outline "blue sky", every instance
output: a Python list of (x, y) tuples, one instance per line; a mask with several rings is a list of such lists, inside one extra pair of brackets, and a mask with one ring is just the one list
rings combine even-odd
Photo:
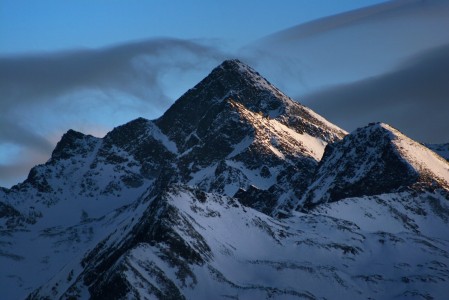
[(192, 87), (224, 59), (238, 58), (252, 66), (292, 98), (310, 107), (339, 126), (349, 131), (373, 121), (382, 121), (393, 125), (415, 139), (425, 142), (448, 142), (449, 121), (443, 112), (449, 111), (447, 90), (449, 59), (448, 51), (449, 5), (448, 0), (401, 0), (393, 1), (365, 0), (203, 1), (69, 0), (65, 1), (45, 0), (38, 1), (0, 0), (0, 102), (2, 106), (0, 117), (0, 186), (9, 187), (25, 179), (31, 167), (48, 160), (54, 147), (64, 132), (71, 129), (101, 137), (113, 128), (138, 117), (157, 119), (183, 92)]
[(237, 0), (217, 1), (194, 0), (190, 1), (175, 0), (171, 1), (158, 0), (154, 1), (132, 0), (125, 1), (111, 0), (72, 0), (66, 1), (50, 0), (36, 1), (14, 0), (0, 0), (0, 54), (13, 54), (40, 51), (55, 51), (83, 47), (95, 48), (135, 40), (140, 40), (155, 37), (171, 37), (185, 39), (216, 39), (230, 47), (238, 47), (271, 33), (318, 18), (381, 2), (377, 0), (287, 0), (279, 1), (255, 0), (241, 1)]

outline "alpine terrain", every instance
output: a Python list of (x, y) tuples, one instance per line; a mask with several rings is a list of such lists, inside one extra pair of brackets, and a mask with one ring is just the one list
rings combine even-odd
[(445, 145), (429, 145), (433, 151), (386, 124), (372, 123), (349, 134), (285, 95), (250, 67), (237, 60), (227, 60), (216, 68), (204, 79), (180, 98), (158, 119), (152, 121), (140, 118), (113, 129), (102, 139), (70, 130), (62, 136), (47, 163), (34, 167), (25, 181), (9, 189), (0, 188), (0, 299), (446, 299), (449, 294), (449, 162), (437, 154), (446, 151)]

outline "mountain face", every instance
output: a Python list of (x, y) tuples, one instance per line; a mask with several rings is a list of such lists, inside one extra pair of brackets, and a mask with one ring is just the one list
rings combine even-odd
[(342, 140), (327, 147), (313, 181), (304, 195), (304, 205), (309, 207), (324, 202), (332, 202), (350, 197), (367, 196), (409, 190), (419, 191), (424, 190), (449, 189), (449, 170), (447, 162), (427, 148), (408, 138), (394, 128), (382, 123), (373, 123), (365, 127), (359, 129), (347, 136)]
[[(210, 75), (176, 101), (170, 109), (159, 119), (154, 122), (170, 140), (174, 141), (179, 152), (177, 165), (178, 181), (187, 182), (191, 185), (196, 185), (209, 192), (217, 192), (232, 196), (240, 189), (246, 190), (252, 186), (265, 191), (271, 188), (270, 194), (278, 200), (270, 206), (270, 210), (288, 205), (297, 198), (299, 191), (304, 189), (321, 156), (326, 144), (340, 139), (347, 133), (306, 108), (290, 99), (251, 68), (236, 60), (228, 60), (212, 71)], [(261, 203), (254, 203), (256, 207)]]
[(292, 100), (271, 84), (258, 73), (246, 65), (237, 60), (228, 60), (212, 71), (210, 75), (176, 101), (160, 119), (156, 120), (156, 124), (171, 138), (177, 141), (184, 139), (179, 145), (183, 152), (191, 147), (185, 139), (195, 130), (199, 130), (199, 135), (206, 130), (222, 107), (224, 100), (231, 99), (241, 104), (247, 109), (255, 113), (259, 113), (269, 118), (274, 119), (300, 133), (305, 133), (319, 138), (327, 142), (338, 140), (346, 134), (343, 130), (330, 123), (309, 109)]
[(312, 181), (298, 205), (298, 209), (355, 222), (362, 229), (373, 229), (394, 232), (410, 231), (422, 235), (447, 239), (447, 234), (449, 215), (449, 165), (445, 160), (424, 146), (412, 140), (387, 124), (379, 123), (372, 123), (367, 126), (356, 130), (341, 140), (327, 147)]
[[(151, 121), (141, 118), (114, 129), (101, 140), (69, 130), (58, 144), (49, 162), (45, 165), (34, 168), (25, 183), (14, 188), (21, 193), (30, 186), (46, 194), (44, 202), (58, 202), (67, 189), (74, 193), (93, 198), (117, 198), (117, 205), (127, 204), (119, 199), (129, 198), (126, 193), (140, 193), (149, 183), (156, 181), (160, 188), (173, 183), (182, 183), (201, 187), (204, 191), (234, 196), (239, 190), (239, 195), (245, 196), (247, 190), (268, 194), (275, 200), (269, 205), (255, 201), (250, 204), (254, 207), (266, 207), (264, 211), (273, 215), (285, 207), (291, 207), (307, 185), (322, 155), (326, 143), (341, 139), (346, 133), (303, 106), (291, 100), (249, 67), (236, 60), (226, 61), (195, 87), (183, 96), (158, 120)], [(70, 179), (69, 187), (62, 189), (60, 179)]]
[[(336, 294), (343, 298), (356, 297), (387, 298), (393, 296), (400, 298), (421, 297), (428, 295), (444, 295), (449, 277), (447, 260), (449, 241), (416, 234), (406, 230), (395, 234), (382, 231), (361, 229), (356, 223), (325, 215), (295, 213), (292, 218), (277, 220), (243, 205), (229, 197), (205, 193), (200, 190), (176, 186), (153, 198), (147, 198), (133, 207), (128, 207), (121, 212), (122, 217), (108, 216), (109, 222), (116, 226), (115, 230), (82, 257), (76, 258), (55, 275), (52, 279), (30, 295), (29, 299), (83, 297), (95, 299), (142, 299), (147, 298), (170, 299), (208, 299), (236, 297), (247, 299), (303, 299), (333, 298)], [(405, 253), (414, 259), (404, 258)]]
[(140, 118), (113, 129), (102, 139), (70, 130), (61, 138), (47, 163), (33, 168), (24, 182), (9, 189), (0, 189), (0, 290), (4, 299), (236, 299), (293, 298), (384, 298), (443, 297), (448, 294), (449, 267), (449, 163), (426, 147), (413, 141), (386, 124), (371, 124), (349, 134), (285, 95), (248, 66), (237, 60), (224, 61), (196, 86), (185, 94), (160, 118), (152, 121)]

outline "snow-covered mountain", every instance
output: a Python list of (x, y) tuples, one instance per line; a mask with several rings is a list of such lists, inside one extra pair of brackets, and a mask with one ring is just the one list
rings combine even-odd
[(426, 147), (412, 140), (388, 125), (380, 123), (373, 123), (365, 127), (358, 129), (340, 141), (332, 144), (327, 147), (314, 178), (313, 182), (303, 196), (304, 206), (309, 207), (325, 202), (333, 202), (349, 197), (368, 196), (410, 190), (417, 192), (427, 190), (449, 190), (449, 165), (445, 160)]
[(146, 204), (140, 204), (122, 211), (128, 218), (94, 248), (64, 267), (59, 273), (32, 295), (31, 299), (51, 298), (90, 297), (94, 299), (113, 299), (120, 298), (143, 299), (147, 297), (163, 299), (218, 299), (222, 298), (263, 299), (368, 298), (384, 299), (394, 296), (401, 298), (435, 296), (444, 296), (447, 291), (449, 242), (443, 239), (419, 235), (407, 230), (395, 234), (387, 231), (360, 229), (357, 223), (325, 215), (296, 213), (288, 219), (277, 220), (250, 208), (244, 207), (232, 198), (177, 186), (151, 199), (142, 199)]
[(349, 134), (285, 95), (248, 66), (236, 60), (229, 60), (217, 67), (200, 83), (181, 97), (161, 118), (153, 121), (140, 118), (114, 129), (103, 138), (97, 138), (70, 130), (60, 139), (48, 163), (34, 167), (24, 182), (10, 189), (0, 189), (0, 290), (2, 299), (193, 299), (336, 298), (379, 298), (442, 297), (448, 293), (449, 267), (449, 164), (433, 152), (385, 124), (373, 124)]
[(387, 231), (391, 233), (410, 231), (417, 234), (448, 240), (449, 201), (449, 164), (442, 158), (424, 146), (410, 139), (397, 130), (383, 123), (372, 123), (349, 134), (342, 140), (327, 147), (313, 181), (308, 188), (299, 204), (298, 209), (311, 209), (312, 213), (322, 214), (354, 222), (362, 229)]
[(273, 212), (275, 207), (282, 207), (291, 204), (305, 187), (323, 153), (326, 144), (340, 139), (347, 133), (309, 109), (293, 101), (259, 75), (256, 71), (236, 60), (229, 60), (213, 70), (211, 74), (184, 95), (159, 119), (154, 122), (170, 140), (174, 141), (178, 150), (178, 162), (176, 168), (178, 181), (201, 187), (205, 191), (223, 193), (231, 197), (240, 189), (246, 190), (252, 186), (260, 190), (268, 191), (277, 199), (269, 207), (264, 203), (251, 203), (258, 207), (266, 207), (266, 212)]

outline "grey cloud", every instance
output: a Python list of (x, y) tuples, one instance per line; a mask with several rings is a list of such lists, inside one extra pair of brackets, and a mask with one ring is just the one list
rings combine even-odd
[(329, 32), (357, 26), (363, 26), (369, 23), (374, 23), (383, 22), (389, 19), (403, 19), (411, 17), (428, 18), (437, 18), (443, 16), (449, 7), (443, 0), (433, 0), (429, 1), (415, 0), (393, 0), (370, 6), (318, 19), (286, 29), (263, 38), (260, 42), (276, 43), (293, 42), (310, 37), (315, 37)]
[[(247, 46), (244, 51), (257, 53), (258, 60), (257, 65), (260, 72), (269, 75), (273, 82), (278, 85), (285, 86), (284, 91), (288, 94), (293, 95), (312, 92), (330, 85), (346, 83), (381, 74), (390, 70), (394, 65), (412, 55), (448, 43), (449, 37), (447, 30), (449, 26), (449, 2), (445, 0), (411, 0), (407, 1), (395, 0), (327, 17), (293, 27), (289, 29), (272, 34)], [(272, 69), (273, 59), (277, 62), (280, 57), (282, 68)]]
[(48, 159), (47, 155), (41, 153), (37, 153), (31, 149), (27, 149), (20, 151), (21, 158), (20, 161), (15, 161), (4, 163), (0, 163), (0, 187), (5, 186), (9, 187), (25, 179), (29, 173), (30, 169), (38, 164), (45, 163)]
[(19, 145), (21, 145), (42, 153), (50, 153), (54, 147), (52, 143), (47, 140), (48, 139), (31, 130), (12, 120), (6, 116), (4, 114), (0, 120), (0, 145), (7, 143), (13, 143)]
[(4, 165), (0, 164), (0, 180), (1, 184), (0, 187), (4, 187), (11, 186), (18, 183), (18, 180), (23, 180), (26, 178), (26, 174), (28, 174), (30, 170), (30, 165), (25, 163), (15, 163), (17, 164), (8, 165)]
[(183, 70), (193, 69), (196, 65), (209, 59), (218, 60), (222, 55), (216, 48), (191, 41), (172, 39), (154, 39), (93, 50), (82, 50), (11, 57), (0, 57), (0, 94), (2, 98), (3, 105), (16, 105), (17, 101), (21, 103), (41, 101), (52, 101), (52, 97), (82, 88), (94, 88), (120, 90), (138, 97), (147, 97), (151, 94), (163, 96), (164, 94), (159, 81), (161, 74), (169, 68), (177, 68)]
[(337, 86), (297, 98), (322, 115), (349, 131), (373, 121), (381, 121), (391, 124), (411, 137), (423, 142), (441, 143), (449, 141), (449, 120), (448, 116), (449, 108), (449, 45), (438, 47), (415, 56), (388, 73), (347, 84)]
[[(333, 122), (349, 131), (372, 121), (382, 121), (392, 124), (414, 138), (424, 142), (445, 142), (449, 141), (447, 112), (449, 108), (448, 51), (449, 36), (446, 31), (449, 26), (449, 2), (445, 0), (412, 0), (408, 1), (395, 0), (327, 17), (303, 24), (275, 33), (247, 46), (243, 52), (250, 57), (257, 57), (255, 62), (258, 70), (285, 92), (316, 111)], [(400, 62), (413, 56), (415, 57), (402, 65), (396, 66)]]

